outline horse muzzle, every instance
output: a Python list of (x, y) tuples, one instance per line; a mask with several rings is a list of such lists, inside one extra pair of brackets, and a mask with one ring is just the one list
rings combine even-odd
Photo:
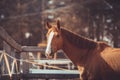
[(46, 58), (51, 59), (53, 58), (54, 54), (53, 50), (49, 51), (51, 52), (46, 52), (45, 54)]

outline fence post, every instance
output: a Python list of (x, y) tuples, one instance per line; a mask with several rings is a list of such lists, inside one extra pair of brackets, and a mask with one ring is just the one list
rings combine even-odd
[[(20, 72), (20, 61), (19, 61), (18, 60), (21, 60), (20, 59), (21, 58), (20, 53), (21, 52), (16, 51), (15, 56), (15, 57), (17, 60), (18, 58), (17, 63), (18, 68), (18, 72)], [(17, 74), (16, 68), (15, 71)]]
[[(3, 51), (4, 49), (6, 53), (10, 55), (12, 55), (11, 51), (11, 47), (4, 41), (3, 42)], [(10, 66), (10, 70), (11, 68), (11, 64), (12, 60), (13, 59), (9, 58), (8, 59)], [(4, 68), (5, 71), (3, 72), (7, 73), (7, 70), (5, 64), (4, 65), (5, 70)]]
[[(22, 69), (24, 74), (30, 73), (29, 72), (29, 63), (23, 62), (22, 63)], [(29, 54), (28, 54), (25, 52), (24, 51), (21, 55), (22, 59), (24, 60), (28, 60), (29, 58)]]
[(2, 75), (2, 68), (0, 63), (0, 79)]

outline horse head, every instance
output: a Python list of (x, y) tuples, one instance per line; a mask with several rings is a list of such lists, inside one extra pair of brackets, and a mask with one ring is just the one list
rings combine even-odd
[(57, 20), (57, 25), (52, 25), (47, 22), (47, 27), (48, 31), (46, 35), (47, 39), (47, 47), (45, 53), (46, 57), (49, 58), (56, 52), (62, 48), (63, 42), (62, 36), (61, 33), (60, 22), (61, 21)]

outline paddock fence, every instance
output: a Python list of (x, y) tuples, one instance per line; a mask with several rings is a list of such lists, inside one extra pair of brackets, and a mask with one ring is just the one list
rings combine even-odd
[[(41, 59), (41, 54), (44, 54), (45, 48), (46, 47), (28, 46), (22, 46), (15, 41), (1, 26), (0, 29), (0, 39), (1, 39), (3, 43), (1, 44), (3, 47), (2, 51), (1, 49), (0, 52), (0, 80), (20, 80), (43, 79), (47, 80), (52, 79), (73, 79), (77, 80), (79, 78), (79, 74), (78, 70), (74, 69), (75, 67), (69, 59), (63, 59), (53, 60)], [(55, 66), (58, 65), (62, 67)], [(36, 56), (33, 55), (35, 54)], [(64, 65), (66, 66), (63, 66)]]

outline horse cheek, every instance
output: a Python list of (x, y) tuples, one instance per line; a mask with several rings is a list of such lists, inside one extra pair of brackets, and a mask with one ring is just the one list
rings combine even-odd
[(58, 48), (61, 49), (62, 49), (63, 42), (62, 37), (59, 41), (59, 43)]
[(52, 47), (55, 53), (56, 52), (59, 50), (59, 41), (55, 38), (54, 40), (53, 38), (53, 42), (52, 45), (53, 43)]

